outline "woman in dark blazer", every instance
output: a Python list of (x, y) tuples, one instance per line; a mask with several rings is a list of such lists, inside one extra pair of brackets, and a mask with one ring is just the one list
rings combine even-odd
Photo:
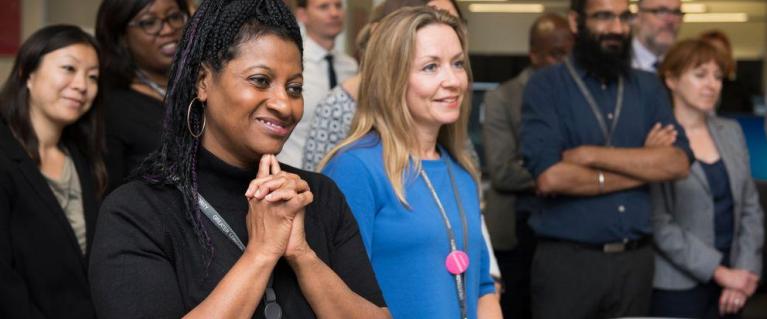
[(96, 221), (99, 194), (106, 186), (106, 172), (101, 158), (103, 141), (98, 102), (99, 62), (95, 40), (76, 26), (57, 25), (43, 28), (31, 36), (20, 49), (13, 68), (0, 95), (0, 318), (95, 318), (87, 278), (87, 256)]
[(671, 183), (653, 186), (655, 243), (657, 248), (653, 303), (653, 315), (665, 317), (707, 318), (736, 317), (756, 288), (761, 270), (763, 239), (763, 213), (751, 174), (748, 154), (743, 133), (737, 122), (714, 115), (714, 108), (721, 91), (723, 74), (726, 62), (711, 45), (701, 40), (685, 40), (673, 47), (664, 59), (660, 72), (672, 95), (675, 117), (684, 129), (696, 158), (688, 177)]

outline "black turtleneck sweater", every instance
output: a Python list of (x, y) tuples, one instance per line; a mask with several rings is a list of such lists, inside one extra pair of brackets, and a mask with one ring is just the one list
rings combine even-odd
[[(206, 270), (203, 246), (198, 243), (190, 223), (185, 217), (181, 193), (172, 187), (151, 186), (135, 180), (117, 189), (105, 200), (101, 210), (90, 259), (90, 277), (94, 303), (100, 318), (179, 318), (199, 304), (215, 287), (241, 255), (241, 251), (202, 214), (201, 218), (214, 248), (214, 256), (210, 265)], [(357, 294), (379, 306), (386, 306), (375, 278), (354, 218), (342, 194), (333, 182), (325, 176), (300, 170), (283, 165), (284, 170), (298, 175), (308, 183), (315, 199), (306, 209), (305, 231), (307, 240), (318, 256)], [(202, 149), (198, 157), (198, 179), (199, 191), (222, 216), (246, 244), (248, 239), (245, 218), (248, 208), (244, 193), (249, 183), (256, 175), (256, 171), (245, 171), (229, 165)], [(281, 259), (274, 270), (274, 287), (285, 318), (315, 318), (312, 309), (303, 296), (294, 273), (285, 260)], [(259, 305), (253, 318), (263, 318), (263, 306)]]

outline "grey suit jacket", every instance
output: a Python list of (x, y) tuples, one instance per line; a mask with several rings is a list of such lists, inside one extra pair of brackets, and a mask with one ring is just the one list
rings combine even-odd
[[(654, 287), (673, 290), (688, 289), (711, 280), (715, 268), (721, 264), (722, 255), (714, 247), (715, 234), (714, 229), (714, 206), (708, 182), (700, 163), (695, 162), (688, 177), (672, 182), (652, 185), (654, 237), (656, 249)], [(727, 170), (734, 202), (734, 218), (735, 224), (733, 245), (731, 249), (730, 264), (733, 268), (744, 269), (761, 276), (764, 218), (755, 185), (751, 177), (748, 151), (742, 130), (737, 122), (713, 116), (708, 117), (708, 128)]]
[(495, 249), (502, 250), (510, 250), (516, 245), (515, 229), (516, 225), (514, 208), (516, 197), (513, 193), (532, 188), (534, 183), (530, 174), (522, 165), (522, 160), (518, 145), (519, 130), (521, 123), (521, 117), (522, 95), (528, 79), (533, 72), (532, 68), (527, 68), (515, 78), (502, 84), (494, 90), (487, 93), (484, 102), (484, 121), (482, 127), (487, 169), (491, 182), (491, 187), (485, 193), (486, 204), (485, 215), (490, 236)]

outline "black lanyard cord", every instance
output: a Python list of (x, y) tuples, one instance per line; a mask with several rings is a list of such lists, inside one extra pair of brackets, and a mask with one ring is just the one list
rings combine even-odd
[[(230, 226), (217, 211), (216, 209), (205, 200), (201, 194), (198, 194), (198, 203), (201, 210), (210, 221), (243, 252), (246, 247)], [(273, 283), (274, 275), (271, 273), (269, 279), (267, 286), (264, 292), (264, 313), (266, 319), (278, 319), (282, 318), (282, 311), (281, 307), (277, 302), (277, 298), (275, 290), (273, 288)]]
[(605, 140), (605, 146), (612, 146), (612, 141), (611, 139), (617, 125), (618, 121), (623, 105), (624, 81), (623, 77), (619, 77), (618, 82), (618, 89), (615, 108), (615, 114), (609, 129), (602, 113), (592, 94), (588, 89), (583, 81), (578, 75), (569, 57), (564, 63), (571, 76), (573, 79), (589, 105), (603, 133)]

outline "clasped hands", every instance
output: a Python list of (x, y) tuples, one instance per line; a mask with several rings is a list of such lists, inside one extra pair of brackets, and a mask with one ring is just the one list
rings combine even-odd
[(313, 201), (313, 195), (309, 189), (308, 183), (295, 174), (282, 171), (275, 156), (268, 154), (261, 157), (256, 178), (252, 180), (245, 194), (249, 204), (249, 208), (246, 221), (249, 239), (245, 252), (275, 260), (285, 256), (289, 261), (313, 252), (306, 241), (304, 228), (305, 212), (305, 207)]
[(718, 266), (715, 270), (713, 279), (717, 284), (723, 288), (719, 303), (720, 314), (730, 314), (739, 312), (746, 303), (747, 299), (754, 293), (758, 286), (759, 280), (758, 276), (746, 270)]

